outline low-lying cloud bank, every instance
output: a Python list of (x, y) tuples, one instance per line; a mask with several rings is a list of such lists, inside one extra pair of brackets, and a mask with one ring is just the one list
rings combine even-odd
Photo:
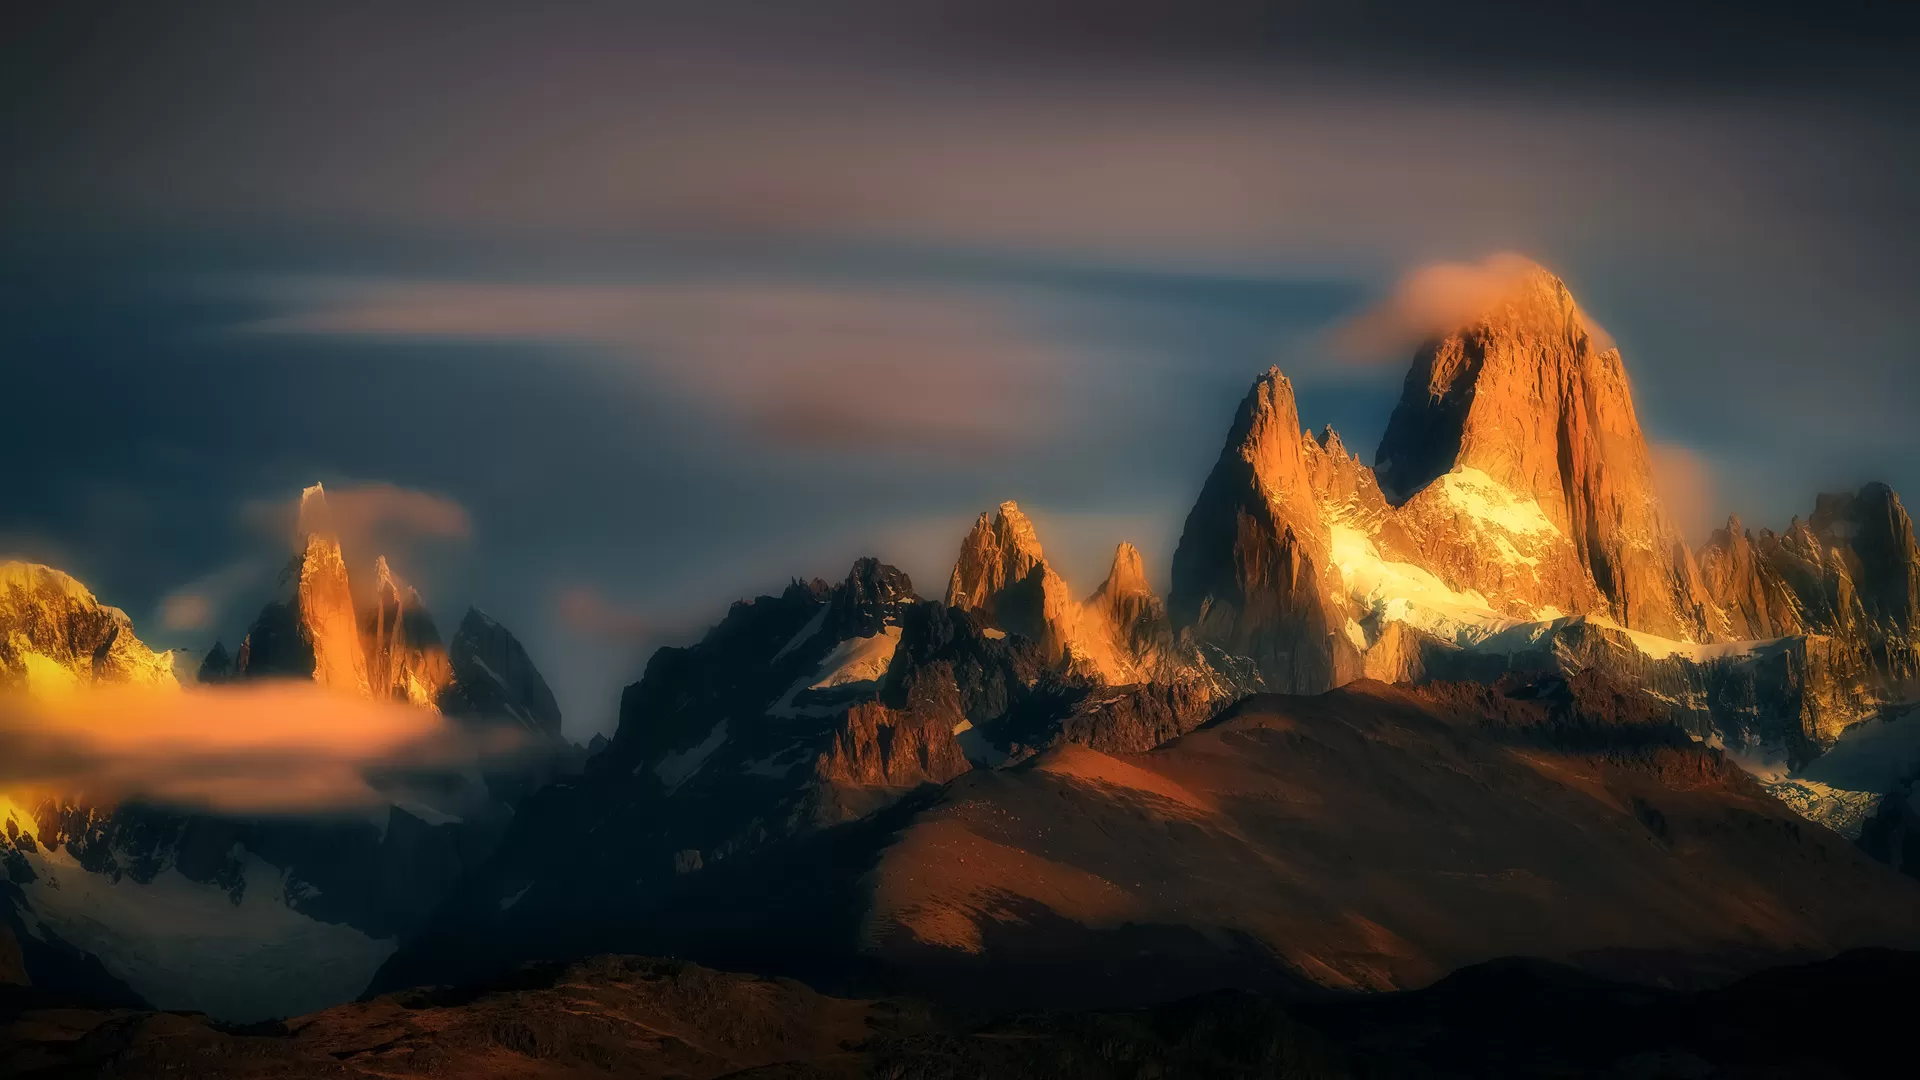
[(450, 722), (436, 712), (393, 702), (343, 696), (309, 683), (288, 680), (227, 687), (163, 688), (116, 686), (80, 689), (50, 697), (0, 698), (0, 789), (14, 796), (54, 797), (87, 805), (108, 805), (135, 800), (187, 809), (234, 813), (317, 814), (349, 812), (391, 802), (398, 791), (513, 759), (524, 747), (524, 738), (510, 728), (478, 730)]

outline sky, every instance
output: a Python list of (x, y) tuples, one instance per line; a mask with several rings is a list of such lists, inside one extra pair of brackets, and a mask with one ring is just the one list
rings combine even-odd
[(355, 568), (384, 552), (451, 632), (470, 603), (514, 628), (555, 687), (572, 737), (611, 730), (618, 694), (659, 644), (690, 642), (735, 600), (881, 555), (937, 596), (973, 515), (1016, 498), (1071, 584), (1090, 593), (1120, 539), (1137, 543), (1162, 589), (1180, 525), (1249, 383), (1272, 363), (1293, 377), (1307, 426), (1330, 424), (1369, 462), (1403, 378), (1411, 346), (1355, 351), (1346, 329), (1421, 269), (1517, 251), (1555, 270), (1622, 348), (1645, 425), (1697, 538), (1729, 512), (1778, 529), (1825, 491), (1878, 479), (1920, 493), (1920, 266), (1914, 13), (1882, 3), (1529, 3), (947, 2), (716, 3), (47, 4), (0, 36), (0, 455), (0, 552), (69, 569), (160, 647), (234, 646), (274, 584), (299, 489), (318, 480), (350, 504)]

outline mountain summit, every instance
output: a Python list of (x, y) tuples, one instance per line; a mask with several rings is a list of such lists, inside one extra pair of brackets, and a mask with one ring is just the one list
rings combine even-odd
[(1560, 595), (1539, 598), (1569, 610), (1591, 610), (1597, 596), (1622, 624), (1675, 638), (1697, 639), (1706, 633), (1699, 605), (1704, 596), (1682, 539), (1655, 494), (1651, 454), (1638, 422), (1621, 355), (1581, 311), (1564, 282), (1536, 265), (1517, 275), (1508, 289), (1469, 322), (1418, 352), (1375, 458), (1381, 492), (1395, 505), (1404, 505), (1439, 479), (1474, 469), (1505, 492), (1533, 500), (1591, 580), (1572, 580)]
[(307, 675), (331, 689), (365, 696), (372, 692), (344, 555), (337, 536), (333, 534), (323, 486), (316, 484), (303, 490), (299, 511), (297, 535), (301, 550), (281, 573), (281, 597), (267, 605), (240, 646), (235, 668), (243, 675)]

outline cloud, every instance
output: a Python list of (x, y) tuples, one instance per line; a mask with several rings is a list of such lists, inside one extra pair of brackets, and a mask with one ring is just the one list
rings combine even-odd
[(251, 332), (542, 343), (611, 353), (692, 402), (771, 442), (861, 449), (889, 439), (905, 450), (976, 449), (1045, 434), (1062, 376), (1076, 358), (1050, 331), (1039, 308), (1012, 291), (926, 283), (697, 279), (605, 285), (439, 281), (344, 281), (295, 283), (278, 291), (289, 312), (246, 325)]
[(1654, 443), (1649, 446), (1656, 492), (1689, 546), (1703, 542), (1720, 519), (1714, 472), (1708, 461), (1690, 448), (1675, 443)]
[(246, 557), (174, 590), (162, 598), (159, 611), (162, 628), (171, 631), (203, 630), (213, 626), (220, 616), (247, 591), (264, 581), (275, 568), (267, 560)]
[[(1528, 276), (1542, 269), (1533, 259), (1511, 252), (1500, 252), (1469, 263), (1443, 262), (1424, 265), (1402, 276), (1385, 300), (1331, 329), (1325, 341), (1337, 356), (1350, 362), (1380, 362), (1403, 363), (1418, 345), (1459, 329), (1512, 296)], [(1579, 314), (1588, 331), (1604, 347), (1611, 347), (1611, 338), (1583, 311)]]
[(0, 701), (0, 787), (15, 795), (56, 796), (106, 805), (136, 799), (172, 806), (235, 813), (332, 813), (391, 802), (401, 782), (459, 773), (485, 761), (510, 757), (520, 746), (519, 738), (505, 727), (479, 734), (448, 722), (436, 712), (380, 700), (339, 695), (309, 683), (288, 680), (216, 688), (90, 687), (48, 697), (12, 696)]
[[(462, 505), (449, 497), (381, 482), (328, 485), (325, 496), (331, 528), (348, 551), (370, 551), (422, 540), (462, 541), (471, 537), (471, 517)], [(296, 496), (282, 500), (257, 500), (242, 506), (242, 520), (265, 535), (295, 540), (301, 500)]]
[(612, 604), (596, 589), (586, 586), (574, 586), (562, 590), (555, 600), (555, 611), (563, 626), (578, 636), (622, 642), (632, 642), (653, 635), (658, 630), (647, 619)]

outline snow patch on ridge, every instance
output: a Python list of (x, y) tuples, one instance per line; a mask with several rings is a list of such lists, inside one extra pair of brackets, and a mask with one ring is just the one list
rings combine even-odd
[(354, 998), (397, 946), (393, 939), (373, 939), (355, 928), (317, 921), (290, 907), (285, 873), (249, 852), (243, 859), (245, 884), (239, 904), (220, 886), (193, 881), (170, 867), (147, 884), (86, 871), (64, 848), (27, 855), (37, 877), (20, 887), (38, 921), (70, 943), (99, 957), (106, 969), (160, 1009), (202, 1011), (221, 1019), (242, 1022), (296, 1015)]
[(777, 662), (817, 634), (824, 625), (829, 609), (828, 605), (822, 604), (805, 625), (779, 650), (770, 658), (769, 663)]
[(1552, 534), (1558, 536), (1559, 531), (1534, 499), (1516, 494), (1481, 470), (1468, 466), (1460, 466), (1438, 479), (1448, 503), (1463, 514), (1516, 535)]
[(900, 626), (885, 626), (879, 634), (868, 637), (856, 637), (839, 642), (824, 658), (809, 689), (824, 689), (864, 682), (877, 682), (886, 674), (903, 632)]
[(712, 753), (724, 743), (728, 734), (728, 721), (723, 719), (717, 723), (701, 743), (687, 750), (665, 755), (654, 767), (655, 774), (671, 792), (698, 773)]
[(1347, 593), (1363, 611), (1365, 619), (1376, 623), (1401, 622), (1459, 646), (1471, 645), (1515, 625), (1517, 620), (1495, 613), (1484, 596), (1474, 590), (1454, 591), (1439, 577), (1421, 566), (1384, 559), (1370, 536), (1344, 523), (1330, 525), (1331, 559), (1340, 572)]

